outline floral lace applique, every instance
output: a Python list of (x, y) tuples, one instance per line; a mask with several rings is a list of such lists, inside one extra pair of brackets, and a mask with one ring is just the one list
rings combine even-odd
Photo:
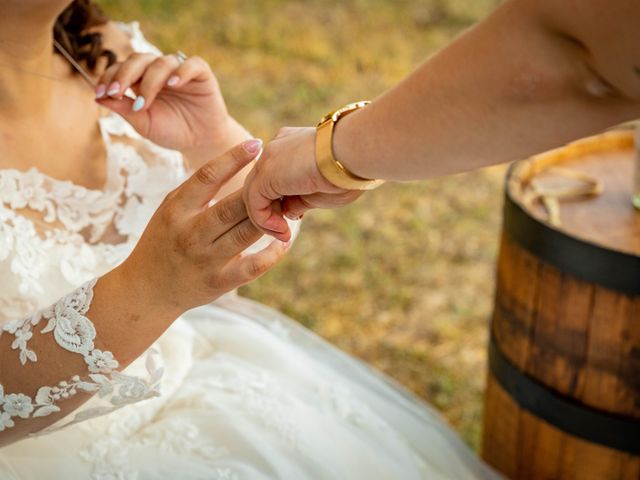
[[(10, 347), (19, 351), (19, 359), (22, 365), (38, 360), (36, 352), (27, 346), (33, 335), (32, 329), (47, 319), (47, 324), (40, 332), (44, 334), (52, 332), (55, 341), (62, 348), (70, 352), (82, 355), (89, 373), (85, 380), (76, 374), (68, 380), (62, 380), (55, 386), (43, 386), (39, 388), (34, 399), (22, 393), (4, 394), (4, 388), (0, 384), (0, 431), (15, 426), (12, 418), (17, 416), (21, 418), (42, 417), (61, 410), (57, 402), (75, 395), (78, 391), (93, 392), (101, 398), (109, 397), (109, 405), (86, 410), (76, 414), (73, 420), (67, 422), (64, 426), (112, 411), (124, 405), (159, 395), (159, 383), (163, 370), (157, 366), (153, 357), (157, 352), (151, 351), (147, 359), (147, 368), (150, 378), (146, 380), (126, 375), (115, 370), (120, 365), (111, 352), (98, 349), (93, 346), (96, 333), (94, 325), (85, 315), (89, 310), (93, 297), (93, 288), (98, 279), (92, 279), (54, 304), (20, 320), (14, 320), (5, 325), (2, 330), (16, 336)], [(54, 429), (50, 428), (38, 433), (50, 432)]]
[[(189, 458), (196, 458), (213, 462), (222, 462), (231, 455), (226, 448), (213, 446), (207, 441), (199, 439), (200, 430), (194, 423), (177, 418), (167, 418), (162, 423), (162, 427), (145, 430), (136, 435), (129, 432), (119, 435), (112, 434), (101, 438), (81, 450), (79, 454), (82, 459), (92, 464), (92, 478), (97, 480), (107, 478), (134, 480), (138, 478), (138, 471), (131, 464), (130, 460), (131, 450), (138, 446), (153, 447), (160, 452), (164, 452)], [(240, 480), (238, 474), (231, 468), (224, 466), (215, 466), (207, 478), (211, 480)], [(127, 450), (122, 448), (124, 441), (128, 446)]]

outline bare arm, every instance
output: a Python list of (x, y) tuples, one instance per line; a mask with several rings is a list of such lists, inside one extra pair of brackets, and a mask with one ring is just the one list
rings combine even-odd
[[(428, 60), (401, 83), (375, 100), (373, 104), (346, 117), (337, 124), (333, 140), (334, 156), (350, 170), (361, 177), (394, 180), (420, 179), (456, 173), (524, 157), (562, 144), (640, 115), (640, 34), (636, 27), (640, 14), (640, 3), (633, 0), (556, 1), (552, 0), (510, 0)], [(290, 235), (280, 212), (280, 197), (286, 197), (283, 206), (285, 214), (295, 218), (309, 208), (337, 206), (352, 201), (358, 195), (336, 188), (323, 178), (314, 163), (315, 129), (285, 130), (268, 146), (258, 167), (249, 177), (245, 185), (245, 196), (252, 220), (264, 231), (284, 240)]]
[(640, 75), (634, 71), (634, 61), (640, 65), (640, 34), (635, 26), (640, 18), (640, 4), (631, 0), (575, 2), (567, 1), (512, 0), (506, 3), (488, 18), (467, 32), (424, 64), (402, 83), (379, 98), (371, 107), (347, 117), (338, 124), (334, 145), (336, 156), (363, 177), (403, 180), (446, 175), (528, 156), (640, 115)]

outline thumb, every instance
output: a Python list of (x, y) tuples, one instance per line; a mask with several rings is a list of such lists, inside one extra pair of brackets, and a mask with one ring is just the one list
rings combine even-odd
[(139, 132), (145, 132), (148, 130), (149, 120), (149, 115), (148, 111), (144, 111), (134, 112), (132, 109), (134, 101), (124, 95), (121, 99), (107, 97), (99, 99), (96, 99), (96, 103), (109, 109), (121, 116)]

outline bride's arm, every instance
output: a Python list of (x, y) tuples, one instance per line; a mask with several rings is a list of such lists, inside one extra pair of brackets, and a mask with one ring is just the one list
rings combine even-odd
[(238, 255), (261, 236), (249, 220), (240, 193), (236, 193), (208, 208), (208, 203), (224, 183), (250, 162), (260, 150), (260, 141), (247, 141), (219, 158), (206, 163), (181, 185), (169, 194), (153, 216), (134, 250), (124, 263), (100, 278), (86, 283), (51, 306), (22, 319), (17, 319), (6, 324), (0, 337), (0, 446), (22, 439), (30, 433), (39, 431), (72, 412), (95, 393), (99, 395), (112, 388), (112, 380), (119, 381), (118, 372), (143, 353), (181, 313), (191, 308), (211, 302), (223, 294), (260, 276), (281, 259), (287, 247), (279, 242), (254, 255)]
[(0, 341), (0, 447), (14, 442), (42, 429), (74, 411), (101, 388), (101, 381), (109, 380), (113, 372), (124, 368), (147, 349), (180, 313), (141, 291), (142, 286), (130, 282), (120, 267), (95, 280), (91, 281), (67, 295), (51, 306), (28, 317), (5, 325)]

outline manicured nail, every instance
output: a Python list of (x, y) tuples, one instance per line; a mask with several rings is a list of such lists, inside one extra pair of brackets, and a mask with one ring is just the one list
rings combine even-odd
[(179, 77), (176, 75), (174, 75), (170, 77), (167, 82), (167, 85), (172, 87), (178, 84), (179, 82)]
[(252, 154), (256, 154), (261, 150), (263, 143), (264, 142), (260, 139), (254, 139), (243, 142), (243, 147), (247, 153)]
[(95, 98), (98, 99), (103, 98), (106, 92), (106, 87), (104, 84), (100, 84), (96, 87), (95, 94)]
[(107, 94), (112, 97), (116, 95), (120, 92), (120, 86), (119, 82), (114, 82), (112, 83), (111, 83), (107, 91)]
[(297, 216), (291, 212), (286, 212), (285, 215), (289, 220), (296, 221), (300, 219), (301, 217), (302, 216)]
[(140, 95), (138, 95), (132, 106), (132, 111), (137, 112), (141, 110), (144, 106), (145, 104), (145, 100), (144, 96)]

